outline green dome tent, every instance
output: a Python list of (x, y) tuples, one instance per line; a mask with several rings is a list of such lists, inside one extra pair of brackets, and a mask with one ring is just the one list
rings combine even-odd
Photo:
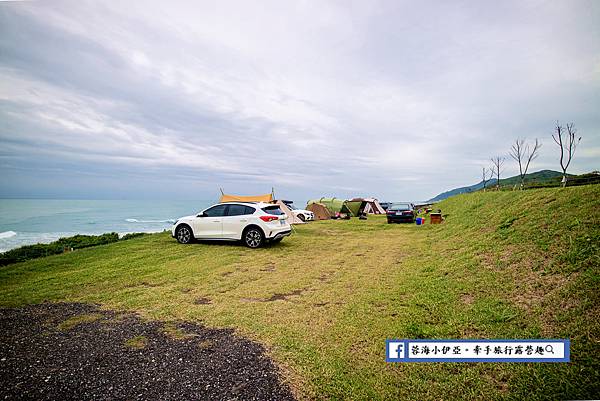
[(308, 201), (307, 205), (315, 203), (320, 203), (324, 205), (330, 212), (334, 216), (338, 213), (345, 213), (351, 216), (356, 216), (347, 204), (347, 201), (338, 198), (332, 197), (334, 198), (329, 198), (321, 197), (323, 198)]

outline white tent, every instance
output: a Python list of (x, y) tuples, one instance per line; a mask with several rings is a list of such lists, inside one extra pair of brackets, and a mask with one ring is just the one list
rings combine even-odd
[[(373, 198), (365, 198), (364, 200), (368, 203), (366, 208), (365, 206), (365, 212), (371, 214), (384, 214), (386, 213), (382, 206), (380, 204), (377, 199)], [(366, 211), (367, 208), (368, 207), (371, 211)]]

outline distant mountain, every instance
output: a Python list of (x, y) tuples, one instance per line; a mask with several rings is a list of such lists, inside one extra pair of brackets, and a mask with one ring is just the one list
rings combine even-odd
[[(462, 187), (453, 189), (439, 194), (433, 198), (430, 199), (429, 202), (435, 202), (443, 200), (452, 196), (464, 193), (473, 192), (479, 190), (483, 188), (483, 181), (479, 182), (479, 183), (469, 186)], [(496, 181), (495, 179), (488, 181), (487, 186), (489, 187), (495, 185)]]
[[(528, 174), (525, 177), (525, 181), (530, 183), (534, 182), (538, 184), (548, 181), (554, 180), (558, 177), (562, 177), (562, 173), (550, 170), (541, 170), (541, 171)], [(479, 183), (469, 186), (462, 187), (454, 189), (441, 193), (428, 201), (433, 202), (440, 201), (454, 195), (476, 191), (483, 188), (483, 182), (479, 182)], [(519, 183), (519, 175), (516, 176), (500, 180), (500, 184), (503, 186), (514, 185)], [(496, 179), (492, 179), (487, 183), (487, 187), (493, 187), (496, 183)]]

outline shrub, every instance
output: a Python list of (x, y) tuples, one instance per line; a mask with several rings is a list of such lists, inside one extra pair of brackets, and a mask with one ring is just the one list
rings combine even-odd
[(79, 249), (116, 242), (119, 240), (118, 234), (114, 232), (96, 236), (92, 235), (77, 235), (70, 237), (65, 237), (48, 244), (42, 244), (28, 245), (13, 249), (1, 254), (0, 255), (0, 266), (11, 264), (41, 257), (63, 253), (72, 250)]

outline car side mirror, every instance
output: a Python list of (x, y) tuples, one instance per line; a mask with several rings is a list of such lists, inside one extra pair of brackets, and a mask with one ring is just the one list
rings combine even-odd
[(197, 217), (207, 217), (207, 214), (204, 212), (203, 212), (199, 214), (198, 213)]

